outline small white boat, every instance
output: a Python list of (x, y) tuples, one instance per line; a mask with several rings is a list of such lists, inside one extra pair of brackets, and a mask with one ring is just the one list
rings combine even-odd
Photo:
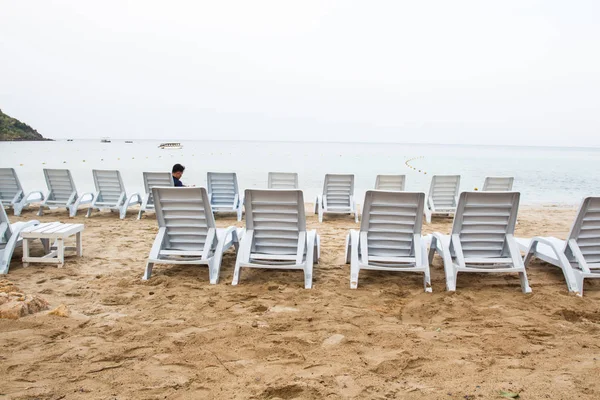
[(104, 137), (101, 139), (101, 143), (111, 143), (111, 142), (110, 138), (106, 137)]
[(164, 149), (181, 149), (184, 147), (180, 144), (182, 143), (174, 142), (166, 142), (168, 143), (163, 143), (158, 146), (159, 148)]

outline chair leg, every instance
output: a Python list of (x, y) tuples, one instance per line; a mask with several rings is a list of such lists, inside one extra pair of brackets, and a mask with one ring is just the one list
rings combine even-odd
[(428, 268), (426, 268), (424, 272), (424, 286), (425, 292), (430, 293), (432, 292), (431, 281), (430, 273), (430, 269)]
[[(450, 274), (446, 274), (447, 278), (446, 287), (447, 291), (456, 291), (457, 280), (458, 270), (452, 265), (448, 266), (446, 265), (443, 267), (448, 268), (452, 268), (453, 270)], [(448, 279), (448, 276), (451, 276), (451, 279)]]
[(12, 257), (12, 252), (11, 252), (7, 250), (0, 250), (0, 274), (7, 274), (8, 272), (9, 267), (10, 263), (10, 258), (8, 257)]
[(315, 264), (318, 264), (320, 259), (320, 236), (318, 235), (316, 235), (315, 242), (315, 249), (314, 260)]
[(421, 261), (424, 267), (424, 286), (425, 292), (430, 293), (432, 292), (431, 281), (430, 268), (430, 264), (424, 260), (428, 259), (427, 249), (426, 245), (422, 243), (421, 246), (421, 255), (422, 261)]
[(210, 284), (217, 284), (219, 280), (221, 259), (222, 255), (218, 253), (215, 253), (213, 257), (209, 260), (208, 269), (209, 267), (209, 280)]
[[(305, 285), (304, 283), (305, 289), (311, 289), (312, 287), (312, 271), (310, 268), (306, 267), (305, 266), (304, 273), (304, 279)], [(306, 260), (307, 264), (312, 262), (312, 260), (308, 260), (309, 259)]]
[(579, 291), (579, 296), (583, 296), (584, 282), (585, 277), (584, 276), (580, 271), (575, 270), (572, 272), (574, 272), (577, 284)]
[(43, 208), (45, 207), (41, 206), (40, 206), (38, 211), (37, 216), (42, 216), (43, 214)]
[(434, 258), (435, 252), (437, 249), (437, 240), (435, 236), (432, 238), (428, 255), (428, 261), (430, 265), (432, 265)]
[(76, 235), (76, 246), (77, 256), (79, 257), (83, 257), (83, 250), (82, 233), (80, 232), (79, 231)]
[(532, 290), (529, 285), (528, 279), (526, 273), (527, 272), (519, 272), (519, 276), (523, 293), (530, 293), (533, 291)]
[(350, 234), (349, 233), (346, 235), (345, 254), (345, 262), (346, 264), (350, 264), (351, 260), (351, 250), (352, 250), (350, 238)]
[(358, 283), (358, 279), (360, 268), (357, 264), (353, 263), (351, 263), (350, 280), (350, 288), (353, 289), (357, 289)]
[(144, 275), (143, 274), (142, 280), (148, 280), (150, 277), (152, 273), (152, 271), (154, 264), (155, 263), (147, 262)]
[(60, 268), (64, 267), (64, 263), (65, 249), (64, 239), (60, 238), (58, 239), (57, 240), (57, 256), (59, 261), (58, 268)]
[(234, 270), (233, 278), (232, 282), (232, 286), (238, 285), (241, 272), (241, 267), (239, 261), (236, 260), (236, 262)]

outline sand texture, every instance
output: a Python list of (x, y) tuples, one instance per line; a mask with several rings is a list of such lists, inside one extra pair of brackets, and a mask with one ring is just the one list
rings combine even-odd
[[(536, 260), (528, 270), (533, 295), (522, 294), (517, 274), (459, 274), (457, 292), (446, 292), (442, 262), (436, 255), (432, 268), (432, 293), (424, 293), (422, 274), (361, 272), (357, 291), (349, 289), (349, 267), (344, 262), (344, 238), (349, 229), (358, 227), (350, 216), (327, 217), (321, 225), (313, 214), (308, 214), (308, 226), (319, 231), (322, 245), (321, 262), (315, 269), (313, 290), (304, 290), (301, 271), (243, 270), (240, 286), (230, 286), (236, 254), (230, 248), (223, 260), (220, 284), (209, 285), (206, 267), (157, 265), (149, 282), (140, 280), (157, 228), (153, 213), (138, 221), (133, 211), (122, 222), (117, 215), (106, 212), (70, 219), (64, 210), (52, 210), (39, 219), (31, 209), (19, 217), (10, 216), (12, 221), (33, 219), (84, 223), (84, 257), (68, 256), (64, 269), (48, 264), (33, 264), (23, 269), (17, 249), (7, 278), (25, 293), (42, 297), (50, 304), (48, 310), (16, 319), (0, 319), (0, 398), (21, 399), (476, 399), (501, 398), (500, 391), (519, 393), (521, 399), (600, 399), (600, 282), (586, 282), (584, 298), (569, 294), (561, 271)], [(577, 210), (547, 207), (521, 210), (516, 236), (553, 235), (565, 238)], [(449, 233), (452, 219), (435, 219), (424, 231)], [(217, 226), (239, 225), (233, 215), (217, 216)], [(38, 243), (32, 249), (34, 256), (42, 251)]]

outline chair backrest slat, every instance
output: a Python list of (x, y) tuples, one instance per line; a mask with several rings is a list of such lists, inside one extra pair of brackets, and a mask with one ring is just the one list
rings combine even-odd
[(166, 227), (165, 250), (194, 251), (203, 251), (209, 228), (215, 228), (215, 222), (208, 199), (206, 189), (201, 187), (197, 188), (189, 187), (182, 188), (166, 187), (153, 187), (152, 190), (156, 214), (159, 227)]
[(298, 173), (273, 172), (268, 172), (268, 189), (298, 189)]
[(23, 195), (23, 190), (15, 170), (12, 168), (0, 168), (0, 200), (8, 204), (12, 201), (19, 192)]
[(350, 174), (326, 174), (323, 189), (323, 193), (326, 197), (327, 203), (327, 207), (351, 207), (350, 197), (354, 195), (354, 175)]
[(377, 175), (375, 187), (376, 190), (393, 191), (405, 191), (405, 175)]
[[(600, 263), (600, 197), (588, 197), (583, 200), (576, 218), (568, 237), (575, 240), (584, 258), (587, 263)], [(568, 245), (565, 252), (567, 257), (570, 261), (575, 261), (575, 257)]]
[(514, 179), (514, 177), (486, 177), (482, 191), (512, 191)]
[(235, 199), (235, 195), (239, 193), (236, 173), (222, 173), (208, 172), (207, 174), (208, 192), (212, 195), (211, 201), (213, 205), (219, 206), (232, 205)]
[(94, 181), (97, 192), (99, 192), (98, 202), (110, 203), (117, 204), (121, 198), (121, 194), (126, 192), (125, 190), (119, 170), (93, 170)]
[(174, 187), (174, 184), (172, 174), (168, 172), (143, 172), (143, 176), (145, 191), (150, 195), (147, 204), (151, 207), (154, 203), (153, 193), (152, 189), (155, 187)]
[(432, 183), (431, 181), (429, 196), (433, 201), (434, 206), (441, 209), (448, 208), (454, 208), (457, 206), (456, 201), (456, 197), (458, 196), (460, 183), (460, 175), (436, 175), (432, 177)]
[(246, 229), (253, 231), (252, 253), (283, 255), (296, 255), (299, 237), (299, 232), (306, 231), (306, 221), (304, 207), (303, 193), (299, 190), (255, 190), (247, 189), (245, 193)]
[(460, 197), (452, 228), (452, 234), (459, 234), (460, 242), (465, 258), (484, 258), (505, 257), (509, 254), (506, 244), (506, 234), (514, 234), (520, 198), (520, 193), (516, 192), (463, 192)]
[(414, 256), (414, 234), (422, 234), (423, 209), (425, 200), (425, 193), (368, 190), (365, 195), (360, 232), (367, 232), (369, 256), (394, 257), (407, 257)]
[(43, 169), (48, 189), (52, 192), (48, 199), (51, 200), (61, 202), (67, 202), (75, 192), (75, 198), (77, 198), (77, 191), (70, 170), (66, 169)]

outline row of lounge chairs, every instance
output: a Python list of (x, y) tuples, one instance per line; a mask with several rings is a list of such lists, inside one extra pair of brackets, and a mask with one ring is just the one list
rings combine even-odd
[[(127, 210), (132, 206), (139, 205), (138, 220), (144, 212), (154, 210), (153, 187), (173, 187), (172, 175), (167, 172), (143, 172), (145, 195), (135, 193), (128, 195), (119, 170), (92, 170), (96, 192), (79, 194), (70, 171), (66, 169), (43, 169), (48, 191), (46, 196), (40, 191), (25, 194), (15, 170), (11, 168), (0, 168), (0, 201), (13, 207), (15, 215), (20, 215), (22, 209), (32, 203), (40, 202), (38, 215), (42, 215), (45, 208), (56, 207), (66, 207), (71, 217), (75, 216), (80, 205), (90, 204), (86, 216), (91, 217), (94, 210), (108, 209), (112, 212), (118, 212), (121, 219), (125, 218)], [(326, 174), (324, 180), (323, 193), (316, 198), (314, 211), (322, 223), (324, 214), (353, 214), (357, 223), (359, 214), (354, 195), (354, 174)], [(239, 189), (236, 174), (208, 172), (207, 177), (208, 196), (213, 212), (236, 212), (238, 221), (241, 221), (244, 201)], [(428, 224), (434, 215), (452, 215), (456, 209), (460, 184), (460, 175), (436, 175), (432, 178), (429, 194), (423, 208)], [(298, 173), (270, 172), (268, 176), (268, 189), (298, 189)], [(377, 175), (374, 189), (392, 191), (405, 191), (405, 175)], [(483, 191), (511, 191), (514, 178), (487, 177), (483, 187)]]
[[(463, 192), (459, 197), (451, 233), (422, 236), (424, 193), (370, 190), (365, 195), (363, 216), (360, 229), (349, 231), (346, 240), (345, 261), (350, 264), (350, 286), (356, 289), (360, 270), (406, 271), (423, 273), (425, 291), (431, 291), (429, 266), (436, 252), (443, 258), (447, 290), (455, 291), (458, 272), (476, 272), (519, 273), (523, 293), (531, 292), (525, 268), (532, 258), (536, 257), (562, 269), (569, 291), (582, 295), (584, 278), (600, 278), (600, 197), (584, 198), (566, 242), (553, 238), (518, 239), (514, 237), (520, 194), (516, 192)], [(316, 231), (307, 231), (303, 194), (301, 190), (285, 189), (246, 190), (244, 200), (246, 212), (246, 229), (231, 227), (220, 230), (216, 227), (208, 193), (202, 188), (153, 187), (152, 192), (159, 229), (147, 261), (144, 279), (150, 279), (154, 264), (208, 264), (210, 283), (218, 283), (222, 255), (228, 248), (235, 247), (237, 255), (232, 285), (239, 284), (241, 268), (303, 269), (305, 289), (312, 287), (313, 266), (320, 258), (320, 238)], [(10, 224), (3, 207), (0, 207), (0, 273), (7, 273), (13, 250), (19, 243), (19, 232), (26, 226), (38, 224), (38, 221)], [(526, 253), (524, 261), (519, 251)]]
[[(65, 207), (69, 212), (70, 217), (74, 217), (78, 210), (79, 206), (89, 204), (86, 217), (90, 217), (93, 211), (105, 209), (119, 213), (121, 219), (125, 218), (127, 210), (134, 205), (140, 205), (138, 220), (145, 211), (154, 211), (154, 200), (152, 194), (152, 187), (174, 187), (174, 182), (171, 173), (165, 172), (143, 172), (143, 178), (145, 193), (142, 197), (138, 192), (128, 195), (119, 170), (92, 170), (96, 192), (79, 194), (71, 173), (69, 169), (43, 169), (48, 191), (44, 197), (43, 191), (25, 192), (15, 170), (11, 168), (0, 168), (0, 201), (13, 208), (15, 215), (19, 216), (24, 208), (33, 203), (40, 203), (38, 215), (43, 215), (44, 208)], [(209, 194), (214, 211), (230, 211), (237, 212), (239, 221), (242, 215), (241, 201), (235, 173), (214, 173), (208, 172), (208, 179)]]
[[(514, 234), (520, 198), (519, 192), (464, 192), (460, 194), (451, 233), (422, 236), (424, 193), (370, 190), (365, 195), (363, 216), (359, 230), (351, 230), (346, 237), (345, 260), (350, 266), (350, 286), (357, 289), (360, 270), (373, 270), (423, 273), (425, 291), (431, 292), (430, 265), (436, 252), (443, 258), (447, 290), (455, 292), (458, 272), (499, 273), (518, 273), (523, 293), (531, 293), (525, 267), (534, 256), (562, 268), (569, 291), (582, 295), (584, 278), (600, 278), (600, 198), (586, 198), (581, 206), (567, 242), (549, 238), (515, 239)], [(160, 230), (147, 263), (144, 279), (149, 279), (155, 263), (208, 264), (211, 283), (218, 283), (221, 254), (232, 245), (238, 251), (232, 284), (239, 284), (241, 268), (300, 269), (304, 271), (304, 288), (312, 287), (313, 266), (320, 258), (320, 238), (316, 231), (306, 231), (303, 191), (289, 189), (277, 190), (245, 190), (246, 229), (231, 227), (221, 231), (216, 229), (205, 188), (153, 188)], [(165, 218), (165, 208), (170, 216)], [(520, 251), (526, 254), (524, 261)]]

